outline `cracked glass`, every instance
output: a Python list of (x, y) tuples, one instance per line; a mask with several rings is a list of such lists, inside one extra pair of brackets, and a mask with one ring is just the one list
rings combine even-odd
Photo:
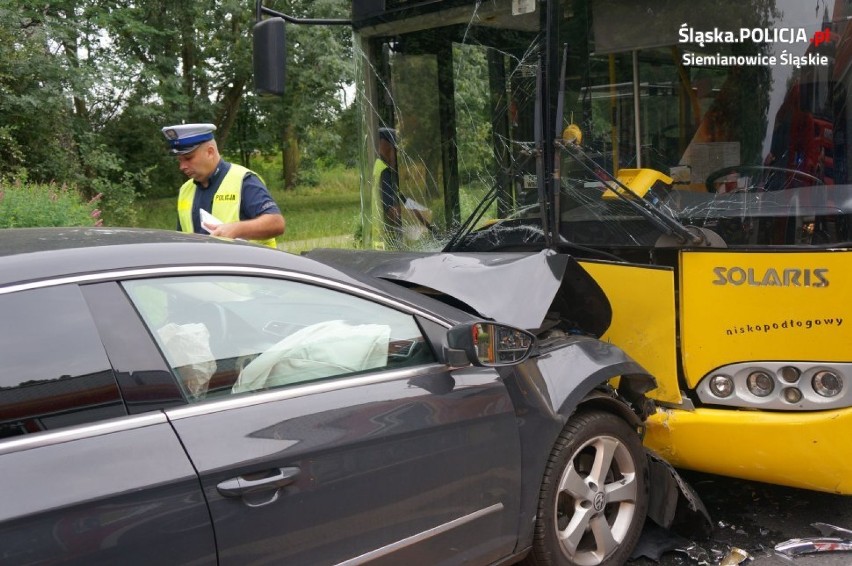
[[(429, 3), (389, 1), (383, 14), (354, 20), (359, 101), (362, 119), (362, 238), (364, 247), (383, 250), (528, 251), (554, 246), (577, 255), (648, 262), (648, 249), (707, 245), (734, 247), (831, 245), (850, 241), (851, 190), (849, 184), (848, 108), (850, 8), (842, 1), (805, 6), (793, 0), (730, 2), (697, 7), (686, 1), (574, 0), (543, 2), (504, 0)], [(384, 128), (393, 133), (384, 145), (378, 132)]]
[[(423, 13), (359, 31), (358, 54), (362, 114), (364, 118), (363, 174), (364, 234), (365, 246), (380, 249), (442, 249), (468, 218), (475, 228), (515, 215), (519, 210), (537, 205), (534, 121), (537, 93), (536, 77), (544, 44), (539, 12), (519, 13), (510, 0), (457, 6), (436, 12)], [(391, 128), (399, 135), (395, 155), (396, 174), (385, 172), (385, 178), (397, 184), (398, 199), (382, 198), (382, 174), (372, 161), (383, 157), (376, 135), (380, 128)]]

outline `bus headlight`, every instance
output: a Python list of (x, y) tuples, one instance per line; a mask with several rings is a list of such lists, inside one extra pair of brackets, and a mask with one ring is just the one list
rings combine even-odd
[(759, 370), (750, 373), (747, 378), (747, 388), (752, 394), (758, 397), (765, 397), (771, 394), (774, 389), (774, 380), (771, 375), (764, 371)]
[(786, 366), (779, 369), (779, 374), (782, 380), (788, 383), (794, 383), (800, 378), (801, 373), (797, 367), (791, 366)]
[(733, 393), (734, 387), (732, 378), (726, 375), (717, 374), (713, 376), (710, 381), (710, 389), (717, 397), (724, 398), (729, 396)]
[(833, 397), (839, 394), (842, 389), (842, 380), (835, 372), (828, 370), (823, 370), (816, 373), (812, 379), (812, 385), (814, 390), (820, 395), (824, 397)]
[(793, 387), (786, 387), (782, 393), (784, 398), (786, 402), (793, 404), (799, 403), (802, 399), (803, 396), (801, 391), (797, 388)]
[(852, 362), (841, 362), (821, 360), (805, 361), (781, 360), (777, 361), (763, 360), (751, 360), (716, 367), (701, 376), (694, 390), (698, 402), (704, 405), (790, 412), (820, 411), (852, 409)]

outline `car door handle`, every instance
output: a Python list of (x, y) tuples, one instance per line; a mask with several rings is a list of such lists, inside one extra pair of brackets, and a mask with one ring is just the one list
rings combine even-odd
[(300, 472), (300, 468), (296, 467), (279, 468), (275, 473), (267, 477), (256, 479), (252, 479), (242, 476), (223, 481), (217, 485), (217, 489), (222, 496), (229, 497), (240, 497), (252, 493), (270, 490), (276, 490), (292, 483), (295, 481)]

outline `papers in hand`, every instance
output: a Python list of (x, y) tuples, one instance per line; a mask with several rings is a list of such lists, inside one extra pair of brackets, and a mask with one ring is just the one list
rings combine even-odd
[(425, 211), (430, 210), (418, 202), (409, 197), (407, 197), (405, 202), (404, 207), (410, 210), (417, 211)]
[(206, 230), (208, 233), (212, 233), (215, 229), (223, 223), (223, 222), (205, 210), (200, 208), (200, 217), (202, 228)]

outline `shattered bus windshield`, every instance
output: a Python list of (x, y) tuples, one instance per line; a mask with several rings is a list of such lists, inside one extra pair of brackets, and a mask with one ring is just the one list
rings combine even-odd
[[(364, 167), (365, 185), (373, 189), (363, 197), (371, 205), (365, 208), (364, 225), (370, 227), (364, 235), (369, 247), (388, 249), (410, 248), (433, 249), (442, 247), (454, 232), (476, 211), (477, 225), (512, 216), (520, 209), (534, 207), (540, 198), (536, 188), (535, 119), (537, 75), (544, 46), (539, 13), (513, 14), (510, 0), (429, 13), (425, 13), (359, 30), (362, 103), (366, 105), (363, 155), (369, 156)], [(396, 178), (400, 215), (383, 215), (380, 176), (370, 158), (383, 159), (374, 149), (376, 134), (382, 128), (393, 128), (398, 135), (395, 154)]]
[[(484, 2), (390, 2), (380, 15), (352, 4), (358, 52), (358, 89), (364, 125), (362, 144), (362, 236), (365, 247), (376, 249), (517, 250), (557, 247), (573, 253), (637, 260), (638, 248), (674, 246), (791, 246), (828, 244), (849, 241), (850, 194), (846, 153), (848, 60), (846, 3), (827, 4), (815, 10), (795, 0), (732, 2), (697, 7), (687, 2), (634, 3), (628, 0), (578, 0), (546, 3), (499, 0)], [(394, 131), (392, 155), (382, 158), (380, 129)], [(732, 37), (706, 30), (731, 30)]]

